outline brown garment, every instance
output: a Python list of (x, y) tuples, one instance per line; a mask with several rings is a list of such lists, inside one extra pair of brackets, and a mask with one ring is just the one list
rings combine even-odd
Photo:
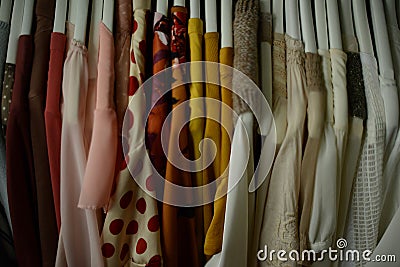
[(6, 143), (7, 185), (8, 197), (13, 231), (14, 245), (19, 267), (37, 267), (42, 266), (39, 230), (37, 219), (37, 210), (36, 187), (31, 144), (28, 102), (28, 95), (33, 53), (33, 40), (31, 35), (23, 35), (19, 37), (15, 76), (15, 80), (12, 103), (10, 107)]
[[(163, 204), (162, 219), (162, 243), (163, 247), (164, 266), (169, 267), (190, 267), (202, 266), (199, 259), (196, 239), (194, 209), (190, 207), (186, 208)], [(177, 65), (186, 62), (186, 52), (187, 10), (183, 7), (173, 7), (171, 10), (172, 23), (171, 52), (172, 64)], [(179, 112), (173, 114), (171, 119), (170, 144), (179, 134), (179, 146), (183, 155), (189, 159), (188, 138), (188, 130), (187, 123), (180, 131), (178, 126), (185, 125), (181, 123), (187, 120), (188, 113)], [(192, 186), (192, 180), (191, 173), (183, 171), (168, 162), (166, 169), (166, 180), (172, 183), (182, 186)], [(185, 85), (181, 85), (172, 89), (173, 109), (188, 99)], [(183, 75), (178, 67), (173, 73), (173, 76), (178, 82), (182, 80)], [(164, 193), (164, 200), (170, 201), (174, 197), (166, 186)], [(169, 150), (168, 153), (169, 158), (178, 152)]]
[(42, 253), (43, 266), (54, 266), (55, 262), (58, 239), (58, 235), (50, 174), (44, 115), (45, 107), (48, 72), (48, 68), (50, 53), (50, 41), (53, 23), (55, 4), (55, 0), (37, 0), (35, 13), (36, 17), (36, 29), (34, 39), (34, 55), (29, 94), (29, 103), (31, 130), (32, 149), (36, 182), (38, 205), (38, 215)]
[(300, 251), (309, 249), (308, 232), (310, 224), (311, 211), (313, 200), (314, 180), (320, 142), (324, 125), (326, 100), (325, 91), (323, 88), (323, 82), (321, 60), (319, 54), (306, 53), (305, 65), (308, 91), (308, 130), (309, 134), (305, 148), (301, 167), (300, 184), (299, 210)]
[(1, 99), (1, 118), (3, 133), (4, 137), (6, 134), (6, 128), (8, 119), (12, 96), (12, 91), (14, 83), (15, 68), (15, 64), (7, 63), (5, 65), (4, 79), (3, 82), (3, 89)]

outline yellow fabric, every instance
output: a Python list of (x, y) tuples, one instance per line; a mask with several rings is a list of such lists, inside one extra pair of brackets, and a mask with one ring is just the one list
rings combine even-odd
[[(191, 110), (189, 126), (190, 140), (189, 140), (192, 152), (192, 160), (197, 160), (201, 156), (199, 148), (200, 141), (203, 139), (205, 123), (204, 117), (205, 111), (204, 102), (199, 103), (197, 98), (196, 102), (192, 101), (194, 98), (204, 97), (203, 83), (192, 83), (190, 86), (190, 108)], [(191, 18), (188, 22), (188, 33), (190, 45), (190, 60), (191, 62), (204, 60), (202, 51), (203, 47), (203, 21), (198, 18)], [(203, 208), (200, 206), (195, 209), (196, 229), (196, 239), (199, 251), (198, 250), (199, 255), (203, 254), (203, 245), (205, 234), (203, 228)], [(203, 72), (200, 64), (191, 65), (190, 75), (193, 81), (197, 81), (202, 80)], [(203, 183), (203, 173), (199, 171), (195, 173), (195, 186), (201, 186)], [(201, 162), (197, 168), (198, 170), (201, 169)], [(193, 118), (198, 117), (197, 120)]]
[[(220, 166), (219, 161), (220, 155), (220, 124), (214, 120), (209, 119), (212, 115), (219, 114), (220, 110), (216, 109), (216, 105), (211, 106), (209, 103), (211, 98), (220, 101), (221, 99), (219, 86), (214, 84), (206, 83), (206, 87), (205, 94), (208, 99), (205, 100), (206, 114), (204, 139), (208, 138), (212, 140), (216, 147), (216, 157), (210, 166), (203, 171), (203, 184), (207, 184), (213, 181), (220, 176)], [(205, 61), (218, 63), (218, 50), (219, 34), (216, 32), (212, 32), (204, 34), (205, 46)], [(204, 220), (204, 233), (207, 233), (207, 231), (211, 222), (213, 214), (213, 207), (211, 203), (203, 206)], [(218, 75), (218, 69), (211, 65), (207, 65), (205, 72), (207, 81), (213, 81), (217, 80), (216, 76)], [(207, 158), (214, 149), (211, 142), (203, 142), (203, 155)], [(210, 192), (204, 192), (204, 198), (211, 198), (207, 194)], [(204, 164), (207, 161), (203, 161)]]
[[(224, 195), (222, 198), (217, 199), (214, 203), (214, 215), (209, 228), (207, 232), (204, 247), (204, 251), (206, 255), (214, 255), (221, 251), (222, 247), (224, 221), (225, 217), (226, 197), (224, 193), (226, 193), (228, 181), (228, 168), (230, 157), (230, 150), (231, 144), (229, 136), (233, 131), (232, 114), (225, 109), (221, 109), (221, 120), (222, 124), (225, 128), (221, 127), (221, 143), (220, 166), (220, 170), (222, 174), (222, 179), (217, 189), (216, 198)], [(230, 68), (220, 67), (221, 96), (222, 102), (232, 108), (232, 92), (226, 88), (231, 88), (232, 78), (232, 73)], [(220, 63), (233, 67), (233, 56), (234, 52), (233, 48), (225, 47), (220, 50)]]

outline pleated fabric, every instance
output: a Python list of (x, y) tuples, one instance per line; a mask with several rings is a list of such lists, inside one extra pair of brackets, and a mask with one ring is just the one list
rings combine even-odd
[(114, 67), (113, 63), (114, 59), (114, 43), (113, 36), (109, 29), (101, 22), (99, 31), (100, 37), (99, 50), (97, 91), (92, 140), (88, 154), (88, 159), (78, 206), (82, 208), (96, 209), (101, 208), (106, 208), (108, 204), (114, 178), (114, 174), (117, 154), (117, 119), (114, 104)]
[[(306, 113), (307, 94), (306, 87), (306, 80), (304, 64), (305, 58), (304, 48), (302, 42), (285, 35), (287, 54), (287, 94), (288, 98), (287, 113), (287, 121), (288, 123), (287, 132), (280, 149), (276, 157), (271, 177), (267, 199), (265, 213), (268, 214), (274, 214), (274, 216), (267, 216), (263, 226), (264, 228), (269, 230), (265, 232), (264, 243), (270, 249), (283, 250), (288, 251), (293, 250), (299, 250), (299, 241), (298, 202), (299, 198), (302, 152), (303, 132)], [(274, 258), (271, 262), (267, 260), (261, 263), (261, 266), (275, 265), (296, 266), (296, 262), (289, 261), (284, 263)], [(280, 192), (286, 192), (284, 195)]]
[(303, 157), (301, 167), (300, 183), (299, 214), (300, 218), (299, 223), (300, 252), (310, 249), (308, 235), (310, 223), (312, 205), (313, 201), (313, 195), (315, 176), (316, 165), (322, 133), (324, 127), (326, 103), (326, 92), (324, 88), (324, 84), (322, 72), (321, 59), (318, 54), (306, 53), (305, 66), (307, 81), (307, 87), (309, 92), (308, 99), (307, 116), (308, 114), (308, 138), (306, 143)]
[(6, 143), (6, 156), (7, 188), (10, 213), (12, 224), (14, 243), (18, 266), (42, 266), (42, 259), (38, 221), (35, 176), (33, 162), (31, 139), (30, 134), (29, 110), (28, 97), (33, 55), (33, 39), (31, 35), (20, 35), (18, 45), (13, 96), (8, 123)]
[(36, 29), (34, 37), (34, 53), (29, 95), (29, 105), (31, 129), (31, 137), (37, 192), (40, 239), (41, 242), (43, 266), (54, 266), (56, 256), (58, 237), (58, 231), (52, 189), (46, 135), (46, 131), (44, 114), (46, 103), (48, 73), (50, 53), (50, 42), (53, 24), (55, 5), (55, 1), (38, 0), (35, 5), (36, 25)]
[[(162, 209), (162, 243), (164, 255), (164, 266), (169, 267), (192, 266), (199, 266), (201, 265), (198, 253), (195, 229), (195, 219), (194, 208), (190, 207), (178, 207), (163, 203)], [(173, 22), (171, 30), (171, 42), (170, 47), (171, 53), (172, 67), (186, 62), (187, 28), (187, 10), (183, 7), (173, 7), (171, 10), (171, 17)], [(180, 152), (175, 150), (179, 148), (185, 157), (189, 159), (189, 152), (188, 127), (183, 123), (188, 121), (189, 117), (189, 112), (174, 112), (171, 117), (170, 137), (169, 142), (168, 158), (171, 159)], [(193, 184), (191, 173), (179, 169), (169, 162), (167, 162), (165, 180), (178, 185), (191, 187)], [(177, 81), (172, 86), (172, 110), (185, 101), (189, 99), (184, 85), (173, 87), (180, 82), (185, 74), (181, 72), (181, 69), (177, 68), (172, 71), (173, 78)], [(175, 197), (166, 184), (164, 190), (164, 199), (167, 203)], [(176, 145), (176, 139), (180, 141)], [(189, 199), (191, 196), (183, 196)], [(185, 126), (179, 130), (184, 124)]]
[[(345, 235), (350, 236), (350, 245), (356, 249), (361, 251), (369, 249), (374, 250), (377, 244), (379, 226), (382, 204), (382, 183), (385, 130), (385, 113), (383, 100), (379, 91), (379, 82), (376, 59), (372, 55), (364, 53), (360, 53), (364, 80), (368, 117), (366, 125), (365, 140), (363, 144), (353, 191), (353, 195), (349, 227)], [(361, 266), (366, 263), (362, 261), (356, 263), (356, 266)]]
[(60, 161), (61, 139), (61, 135), (62, 123), (60, 106), (61, 100), (62, 80), (63, 66), (65, 54), (66, 35), (58, 32), (53, 32), (51, 36), (49, 68), (48, 74), (46, 106), (44, 116), (45, 116), (46, 136), (50, 169), (52, 188), (54, 204), (58, 230), (60, 230), (61, 223), (60, 212)]
[(366, 103), (364, 82), (361, 61), (359, 53), (351, 52), (347, 52), (347, 61), (346, 65), (347, 75), (347, 89), (349, 114), (348, 129), (348, 140), (346, 148), (342, 171), (342, 178), (340, 186), (340, 193), (337, 219), (336, 240), (343, 237), (348, 216), (348, 212), (351, 201), (351, 196), (354, 178), (355, 178), (363, 138), (364, 126), (364, 122), (367, 116)]
[[(206, 255), (213, 255), (221, 251), (222, 247), (223, 239), (225, 217), (226, 205), (226, 195), (228, 183), (230, 159), (231, 145), (230, 137), (233, 133), (233, 121), (232, 114), (227, 109), (221, 108), (221, 125), (222, 125), (220, 134), (221, 136), (221, 147), (220, 162), (221, 180), (217, 186), (216, 197), (217, 198), (214, 203), (214, 212), (213, 217), (206, 235), (204, 246), (204, 251)], [(231, 108), (233, 107), (232, 93), (230, 89), (232, 86), (232, 71), (229, 67), (233, 66), (234, 53), (234, 49), (229, 47), (220, 48), (220, 64), (227, 65), (228, 67), (220, 66), (221, 99), (224, 104)]]
[(85, 139), (84, 134), (87, 92), (88, 86), (88, 71), (87, 50), (85, 46), (73, 39), (68, 49), (68, 53), (64, 65), (62, 89), (64, 102), (63, 109), (63, 116), (61, 138), (61, 159), (60, 195), (61, 227), (57, 255), (56, 266), (103, 266), (103, 260), (101, 254), (100, 246), (99, 227), (95, 210), (84, 210), (77, 207), (78, 203), (84, 176), (86, 166), (87, 154), (85, 147)]
[[(196, 160), (200, 159), (200, 141), (204, 138), (205, 124), (205, 118), (204, 118), (206, 111), (204, 100), (205, 95), (203, 85), (201, 82), (193, 82), (189, 85), (190, 95), (190, 112), (189, 133), (190, 137), (189, 141), (192, 160)], [(198, 18), (190, 18), (188, 21), (188, 34), (190, 49), (190, 62), (203, 61), (203, 21)], [(203, 206), (195, 207), (196, 233), (197, 247), (199, 250), (199, 256), (202, 257), (201, 261), (204, 261), (204, 254), (207, 249), (202, 247), (207, 247), (204, 242), (206, 234), (204, 227)], [(203, 78), (203, 71), (201, 63), (196, 63), (192, 65), (191, 64), (190, 73), (192, 81), (201, 81)], [(195, 177), (194, 186), (199, 186), (203, 185), (203, 171), (198, 171), (193, 174)], [(196, 167), (197, 171), (202, 169), (202, 162), (199, 160)], [(198, 197), (201, 199), (204, 196), (200, 193)], [(209, 204), (206, 209), (210, 209)]]
[[(143, 156), (147, 153), (145, 145), (145, 120), (144, 116), (146, 107), (145, 95), (141, 86), (144, 82), (145, 68), (147, 17), (150, 10), (140, 9), (134, 9), (133, 16), (135, 28), (131, 36), (129, 86), (129, 104), (124, 121), (123, 142), (125, 159), (120, 167), (119, 175), (116, 180), (116, 188), (111, 198), (102, 233), (102, 252), (105, 266), (161, 266), (160, 226), (156, 200), (150, 194), (153, 189), (151, 181), (152, 167), (149, 157)], [(140, 188), (136, 181), (140, 181), (148, 187), (146, 192)]]
[(332, 81), (332, 69), (330, 53), (326, 50), (320, 50), (318, 51), (322, 58), (322, 64), (326, 95), (326, 110), (324, 124), (324, 128), (318, 153), (318, 158), (316, 164), (313, 201), (310, 222), (309, 235), (310, 247), (318, 252), (329, 247), (332, 243), (336, 227), (336, 212), (337, 180), (338, 156), (336, 142), (336, 137), (334, 127), (334, 91)]

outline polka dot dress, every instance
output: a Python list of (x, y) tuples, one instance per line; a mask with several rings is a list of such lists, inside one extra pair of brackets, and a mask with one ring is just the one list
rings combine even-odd
[[(125, 158), (121, 166), (121, 171), (117, 179), (115, 192), (112, 197), (110, 206), (106, 218), (102, 235), (103, 242), (102, 251), (106, 266), (149, 266), (154, 267), (162, 265), (160, 241), (160, 227), (156, 201), (148, 194), (154, 190), (151, 183), (152, 168), (149, 157), (142, 157), (147, 153), (144, 141), (144, 132), (145, 122), (143, 116), (145, 108), (145, 97), (142, 88), (138, 88), (144, 82), (146, 37), (146, 24), (148, 11), (137, 9), (134, 13), (134, 24), (131, 42), (130, 65), (129, 106), (125, 116), (123, 142)], [(142, 182), (146, 192), (141, 189), (133, 178)]]
[(11, 103), (12, 94), (12, 90), (14, 83), (15, 64), (7, 63), (6, 62), (5, 67), (4, 78), (2, 86), (3, 90), (2, 89), (1, 104), (1, 119), (3, 131), (4, 136), (5, 135), (5, 131), (7, 124), (9, 114), (9, 110)]

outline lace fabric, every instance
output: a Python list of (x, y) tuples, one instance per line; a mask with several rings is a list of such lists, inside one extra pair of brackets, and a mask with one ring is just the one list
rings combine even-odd
[(273, 103), (276, 103), (277, 98), (287, 98), (286, 79), (286, 44), (285, 39), (283, 34), (274, 33), (274, 38), (272, 51), (273, 69)]

